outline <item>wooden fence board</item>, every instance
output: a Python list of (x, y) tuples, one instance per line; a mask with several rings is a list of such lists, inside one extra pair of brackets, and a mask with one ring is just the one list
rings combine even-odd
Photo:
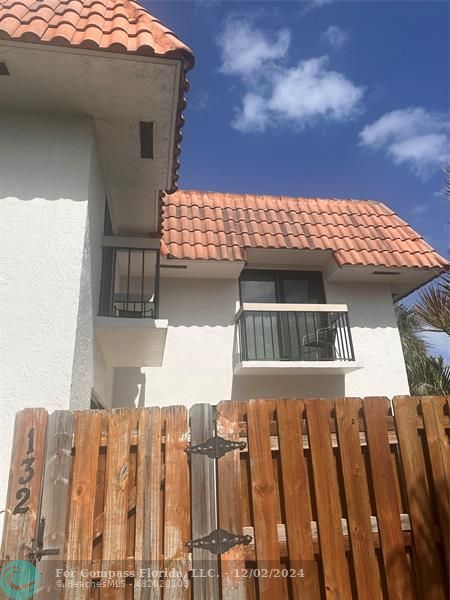
[(102, 414), (98, 411), (75, 412), (75, 437), (75, 455), (73, 459), (73, 469), (66, 551), (66, 570), (75, 574), (68, 578), (64, 595), (64, 600), (89, 600), (89, 588), (85, 586), (71, 586), (71, 582), (83, 581), (89, 583), (89, 580), (81, 577), (80, 573), (82, 569), (90, 569), (91, 565), (94, 527), (94, 515), (96, 488), (96, 476), (98, 464)]
[(5, 512), (3, 538), (0, 556), (2, 561), (27, 560), (33, 549), (33, 541), (36, 536), (42, 480), (48, 418), (47, 412), (43, 409), (25, 409), (17, 414), (15, 419), (13, 441), (6, 506)]
[(188, 573), (189, 569), (187, 543), (190, 536), (190, 517), (189, 474), (187, 454), (185, 452), (188, 440), (188, 416), (186, 408), (182, 406), (175, 406), (162, 409), (165, 423), (165, 469), (164, 544), (164, 569), (168, 571), (173, 570), (174, 574), (165, 580), (164, 595), (164, 600), (187, 600), (190, 596), (190, 588), (188, 582)]
[(292, 577), (293, 596), (295, 600), (305, 598), (313, 600), (320, 598), (320, 592), (317, 565), (315, 561), (311, 527), (312, 516), (307, 468), (303, 451), (301, 422), (304, 409), (304, 403), (297, 400), (278, 400), (276, 404), (279, 440), (282, 471), (283, 494), (286, 511), (286, 523), (289, 564), (291, 568), (304, 570), (304, 577)]
[(47, 442), (41, 511), (41, 518), (45, 519), (44, 548), (55, 549), (59, 550), (59, 554), (55, 556), (44, 556), (38, 565), (41, 576), (40, 585), (40, 590), (34, 597), (39, 600), (60, 599), (63, 591), (57, 582), (62, 580), (57, 576), (57, 569), (62, 569), (64, 564), (64, 555), (70, 496), (69, 486), (71, 473), (74, 420), (73, 413), (69, 411), (56, 411), (49, 416)]
[(400, 518), (400, 507), (397, 497), (395, 474), (391, 460), (391, 455), (385, 420), (385, 416), (388, 410), (389, 402), (384, 398), (370, 397), (364, 399), (363, 410), (366, 423), (371, 470), (384, 565), (390, 600), (403, 600), (412, 598), (410, 573), (402, 534)]
[[(250, 400), (248, 406), (248, 436), (250, 459), (251, 484), (257, 564), (259, 569), (267, 570), (270, 574), (272, 569), (280, 569), (280, 559), (277, 535), (277, 501), (272, 464), (272, 458), (270, 446), (269, 416), (268, 411), (272, 405), (271, 401), (259, 400)], [(258, 578), (259, 597), (263, 600), (269, 600), (282, 597), (282, 586), (279, 578), (269, 576)]]
[(433, 485), (437, 509), (438, 517), (440, 522), (441, 532), (446, 558), (445, 563), (448, 570), (450, 563), (450, 457), (450, 448), (448, 439), (442, 421), (442, 415), (446, 402), (449, 400), (444, 398), (422, 397), (421, 404), (426, 435), (426, 442), (430, 459)]
[(161, 483), (162, 468), (161, 441), (162, 425), (160, 408), (143, 409), (140, 414), (138, 427), (139, 431), (137, 467), (136, 498), (136, 527), (135, 554), (136, 568), (149, 569), (149, 575), (142, 578), (151, 585), (136, 585), (134, 592), (134, 600), (160, 600), (161, 596), (160, 579), (156, 574), (160, 568), (160, 555), (162, 551), (162, 542), (160, 533), (161, 513)]
[[(104, 516), (103, 545), (102, 554), (102, 570), (116, 572), (125, 570), (125, 563), (127, 546), (129, 482), (130, 476), (130, 419), (133, 411), (119, 409), (110, 412), (108, 420), (108, 447), (106, 467), (106, 490)], [(114, 578), (103, 582), (105, 586), (101, 588), (100, 595), (101, 600), (125, 600), (125, 578)]]
[(339, 440), (339, 448), (343, 472), (345, 494), (348, 514), (348, 529), (350, 534), (352, 554), (355, 572), (356, 587), (360, 598), (377, 600), (381, 598), (381, 586), (371, 526), (371, 511), (368, 487), (360, 444), (359, 427), (359, 415), (361, 407), (361, 400), (356, 398), (347, 398), (335, 400), (336, 417)]
[(432, 507), (424, 457), (416, 426), (416, 420), (418, 399), (409, 397), (396, 397), (393, 401), (395, 418), (408, 499), (409, 514), (414, 541), (414, 549), (416, 557), (416, 567), (423, 597), (427, 596), (428, 600), (443, 600), (448, 597), (444, 585), (444, 580), (433, 529), (433, 522)]
[[(207, 535), (217, 527), (215, 460), (207, 456), (193, 453), (190, 457), (191, 487), (191, 508), (192, 538), (197, 539)], [(192, 583), (193, 589), (193, 595), (196, 600), (215, 600), (219, 598), (218, 566), (218, 557), (207, 550), (194, 548), (192, 552), (192, 563), (194, 575)], [(209, 404), (195, 404), (190, 411), (191, 446), (203, 443), (215, 435), (214, 408)], [(218, 576), (197, 576), (201, 573), (206, 573), (210, 568)]]
[(320, 548), (323, 565), (326, 595), (327, 599), (345, 600), (352, 597), (341, 522), (343, 514), (340, 504), (339, 490), (335, 464), (331, 442), (331, 433), (327, 425), (330, 412), (330, 403), (318, 400), (307, 400), (305, 404), (313, 468), (313, 475), (317, 508)]
[[(241, 461), (239, 451), (235, 450), (220, 458), (217, 465), (218, 477), (218, 509), (219, 527), (239, 535), (243, 535), (241, 475)], [(242, 575), (245, 568), (245, 557), (243, 545), (238, 545), (221, 556), (221, 587), (223, 600), (247, 600), (246, 582)], [(232, 441), (239, 441), (239, 416), (242, 403), (238, 402), (221, 402), (217, 407), (216, 421), (217, 435)]]

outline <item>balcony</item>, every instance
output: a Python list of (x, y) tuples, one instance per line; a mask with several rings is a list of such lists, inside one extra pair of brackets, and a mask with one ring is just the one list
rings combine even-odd
[(244, 303), (236, 316), (238, 356), (235, 366), (235, 374), (247, 375), (262, 374), (317, 374), (326, 375), (347, 373), (361, 368), (362, 364), (355, 362), (355, 357), (348, 314), (347, 305), (307, 304), (284, 304)]
[(107, 364), (114, 367), (128, 367), (161, 366), (162, 362), (168, 325), (167, 321), (159, 318), (159, 249), (114, 247), (106, 246), (103, 250), (102, 276), (99, 315), (96, 320), (96, 334)]

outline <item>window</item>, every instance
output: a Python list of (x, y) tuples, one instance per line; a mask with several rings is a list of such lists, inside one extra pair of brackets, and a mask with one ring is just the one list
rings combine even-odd
[(249, 269), (242, 272), (240, 280), (240, 286), (241, 302), (258, 303), (292, 303), (296, 304), (325, 303), (325, 298), (321, 273), (312, 271), (274, 271)]
[[(244, 311), (241, 319), (242, 325), (242, 342), (245, 347), (246, 360), (316, 360), (327, 357), (323, 351), (307, 346), (303, 343), (311, 333), (327, 326), (327, 313), (302, 312), (260, 311), (256, 310)], [(242, 272), (240, 280), (240, 295), (242, 303), (319, 304), (326, 303), (321, 272), (303, 271), (274, 271), (249, 269)]]

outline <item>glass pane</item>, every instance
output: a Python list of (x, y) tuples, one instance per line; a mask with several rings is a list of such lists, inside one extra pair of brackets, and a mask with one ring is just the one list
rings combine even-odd
[(311, 301), (309, 297), (309, 281), (302, 279), (283, 279), (282, 281), (284, 301), (286, 303), (307, 303)]
[(282, 294), (282, 301), (286, 303), (322, 303), (325, 301), (321, 274), (314, 272), (297, 272), (299, 273), (280, 274), (280, 278)]
[(241, 280), (241, 292), (242, 302), (251, 302), (272, 303), (277, 302), (275, 280)]

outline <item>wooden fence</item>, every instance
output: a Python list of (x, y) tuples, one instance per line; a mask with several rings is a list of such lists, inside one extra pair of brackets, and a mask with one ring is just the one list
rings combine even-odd
[[(396, 397), (392, 404), (385, 398), (358, 398), (223, 402), (216, 407), (204, 405), (128, 410), (47, 413), (42, 409), (29, 409), (17, 414), (1, 555), (3, 570), (16, 559), (32, 561), (40, 573), (34, 598), (41, 600), (127, 600), (170, 599), (221, 600), (334, 599), (445, 600), (448, 596), (449, 532), (449, 398), (429, 397)], [(217, 554), (209, 550), (220, 547), (227, 551)], [(209, 458), (219, 447), (220, 458)], [(0, 598), (10, 598), (3, 588)]]

